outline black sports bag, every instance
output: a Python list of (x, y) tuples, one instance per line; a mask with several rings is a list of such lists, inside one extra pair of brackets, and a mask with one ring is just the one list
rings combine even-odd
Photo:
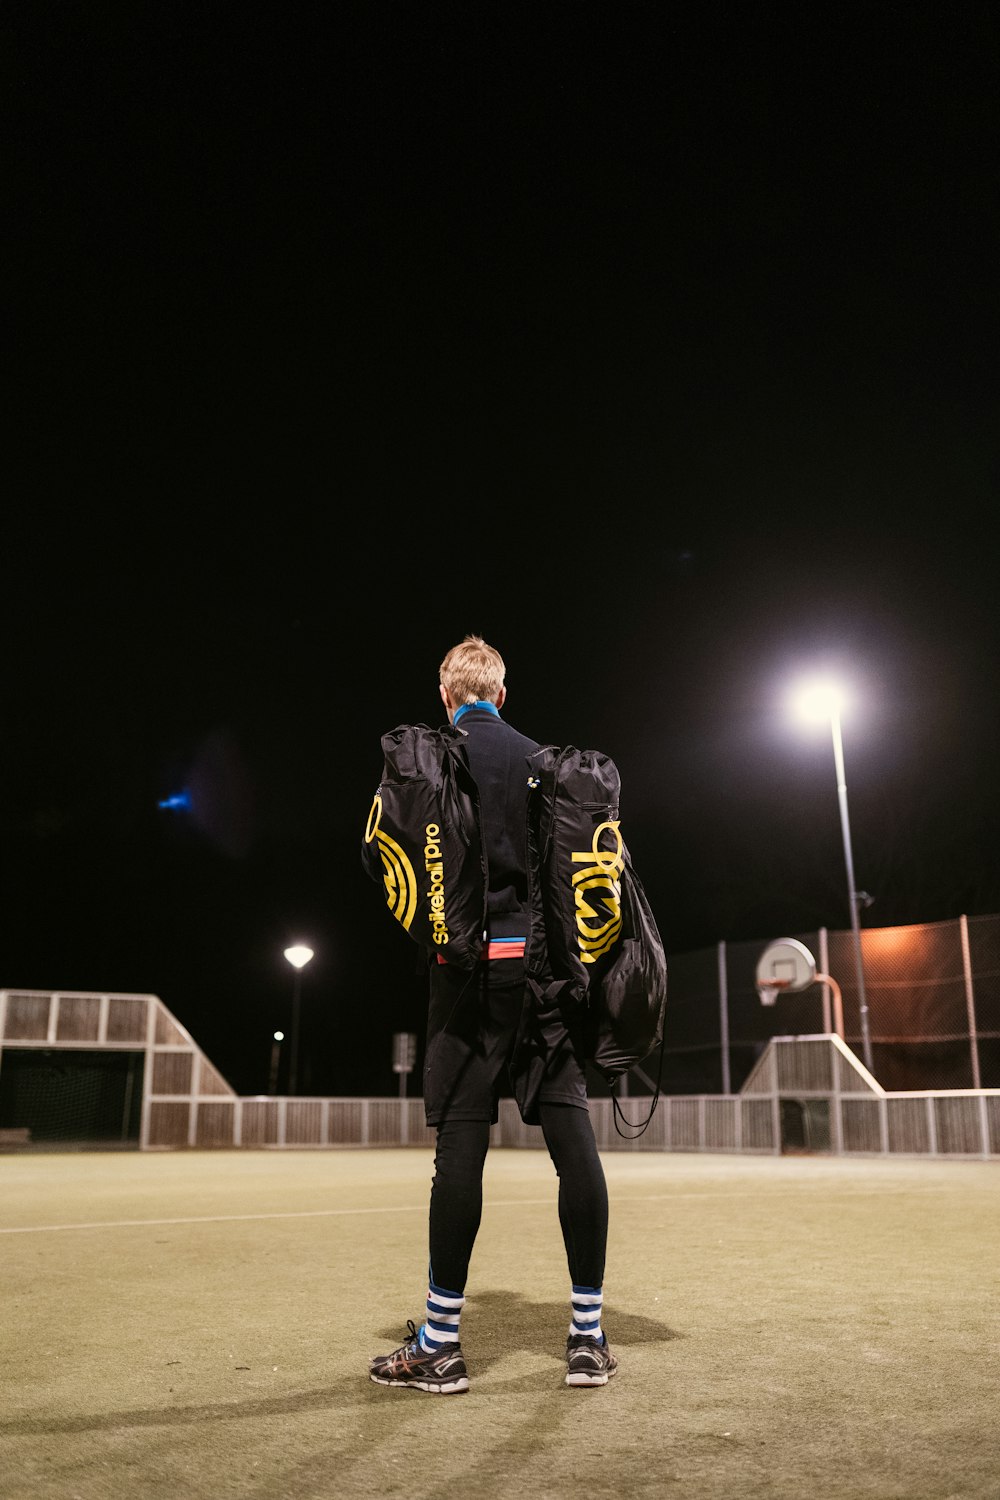
[(459, 732), (450, 726), (435, 730), (424, 724), (398, 726), (381, 737), (385, 767), (367, 821), (362, 844), (362, 866), (372, 879), (382, 884), (390, 911), (411, 938), (430, 953), (445, 956), (449, 964), (471, 968), (481, 958), (486, 908), (486, 873), (479, 822), (477, 792)]
[[(634, 1065), (662, 1046), (667, 987), (666, 957), (658, 928), (620, 830), (620, 777), (614, 762), (601, 752), (546, 746), (528, 757), (533, 789), (529, 805), (529, 844), (537, 858), (540, 900), (535, 905), (544, 912), (545, 950), (551, 977), (586, 1003), (587, 1053), (610, 1087)], [(533, 956), (543, 961), (539, 946), (528, 954), (530, 972)]]

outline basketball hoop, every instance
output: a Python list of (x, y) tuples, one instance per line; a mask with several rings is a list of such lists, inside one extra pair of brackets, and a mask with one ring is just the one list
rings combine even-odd
[(816, 970), (815, 959), (803, 943), (793, 938), (782, 938), (773, 943), (761, 954), (756, 967), (755, 982), (762, 1006), (772, 1006), (776, 1003), (778, 996), (787, 990), (802, 991), (814, 982)]
[(765, 983), (758, 983), (757, 987), (761, 1003), (765, 1006), (773, 1006), (776, 1002), (779, 995), (791, 987), (791, 980), (770, 976)]
[[(836, 1013), (835, 1032), (844, 1041), (843, 1011), (840, 987), (831, 975), (818, 973), (813, 955), (800, 940), (792, 938), (782, 938), (772, 943), (761, 955), (756, 966), (755, 983), (762, 1006), (772, 1007), (784, 992), (802, 992), (817, 982), (828, 986), (832, 994)], [(824, 996), (824, 1029), (829, 1030), (828, 1002)]]

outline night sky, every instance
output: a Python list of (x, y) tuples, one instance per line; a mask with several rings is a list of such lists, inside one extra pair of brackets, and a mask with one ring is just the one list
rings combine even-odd
[[(436, 668), (467, 631), (483, 633), (507, 659), (510, 723), (540, 741), (605, 750), (621, 770), (623, 830), (670, 952), (850, 924), (830, 734), (791, 722), (785, 691), (805, 669), (835, 668), (850, 688), (843, 735), (857, 883), (876, 897), (863, 922), (876, 927), (1000, 911), (997, 760), (998, 213), (1000, 13), (988, 4), (362, 4), (4, 7), (6, 451), (4, 455), (0, 987), (158, 993), (240, 1093), (265, 1090), (272, 1029), (289, 1026), (293, 977), (281, 949), (298, 938), (317, 950), (304, 979), (300, 1092), (395, 1092), (390, 1033), (421, 1028), (426, 981), (360, 865), (360, 838), (381, 767), (380, 734), (402, 722), (441, 723)], [(186, 787), (189, 812), (157, 808)]]

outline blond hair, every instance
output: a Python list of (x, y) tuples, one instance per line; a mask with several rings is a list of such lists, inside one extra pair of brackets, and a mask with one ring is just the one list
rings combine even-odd
[(465, 635), (462, 642), (449, 650), (440, 665), (439, 678), (456, 707), (479, 700), (494, 702), (505, 684), (505, 665), (500, 653), (477, 635)]

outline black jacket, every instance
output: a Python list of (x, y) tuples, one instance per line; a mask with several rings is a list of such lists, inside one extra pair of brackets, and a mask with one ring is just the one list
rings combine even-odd
[(471, 708), (461, 715), (457, 730), (463, 734), (469, 765), (479, 793), (480, 824), (487, 871), (486, 917), (488, 938), (527, 937), (529, 914), (526, 833), (529, 788), (526, 758), (540, 748), (538, 743), (524, 736), (498, 716), (485, 709)]

